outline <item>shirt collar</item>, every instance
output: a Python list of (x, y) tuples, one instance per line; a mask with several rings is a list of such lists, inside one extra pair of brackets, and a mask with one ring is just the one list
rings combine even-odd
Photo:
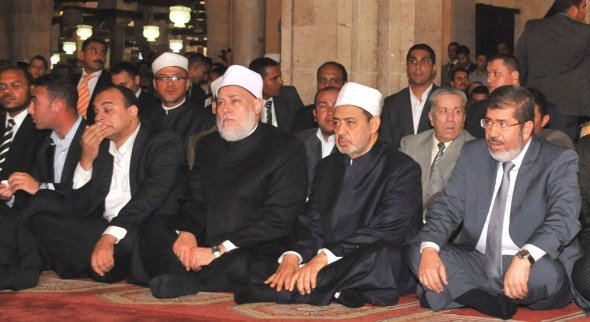
[(82, 117), (79, 116), (77, 120), (71, 128), (63, 139), (61, 139), (57, 133), (58, 132), (52, 131), (50, 137), (56, 145), (58, 145), (63, 142), (71, 142), (76, 133), (78, 128), (81, 123)]
[(318, 128), (316, 135), (321, 142), (325, 143), (329, 143), (334, 142), (335, 138), (334, 139), (334, 134), (330, 135), (328, 138), (328, 140), (325, 140), (321, 130), (322, 129)]
[[(93, 77), (96, 77), (98, 79), (101, 75), (103, 71), (102, 69), (98, 71), (90, 74), (89, 75), (93, 75)], [(88, 75), (85, 70), (83, 68), (82, 70), (82, 76), (87, 75)]]
[(411, 86), (409, 88), (411, 98), (415, 98), (413, 99), (420, 101), (418, 102), (424, 103), (429, 94), (433, 87), (433, 84), (435, 83), (431, 83), (429, 87), (422, 93), (422, 95), (421, 99), (418, 99), (416, 95), (413, 92)]
[(133, 147), (134, 142), (141, 126), (141, 124), (140, 124), (131, 136), (124, 142), (118, 150), (116, 147), (114, 141), (110, 140), (109, 152), (113, 155), (124, 155), (131, 151)]
[(141, 88), (141, 86), (135, 93), (136, 98), (140, 98), (138, 97), (140, 96), (142, 91)]
[(7, 123), (9, 119), (13, 119), (15, 122), (15, 124), (17, 124), (20, 126), (28, 114), (27, 109), (25, 108), (15, 116), (13, 117), (12, 117), (7, 113), (6, 121), (5, 125), (9, 124)]

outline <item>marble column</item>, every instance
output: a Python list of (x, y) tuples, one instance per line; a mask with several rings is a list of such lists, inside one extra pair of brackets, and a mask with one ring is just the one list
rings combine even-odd
[(207, 56), (213, 59), (214, 62), (222, 62), (221, 58), (217, 56), (220, 55), (222, 49), (226, 49), (231, 47), (231, 34), (230, 30), (231, 24), (231, 11), (230, 0), (208, 0), (205, 2), (207, 21)]

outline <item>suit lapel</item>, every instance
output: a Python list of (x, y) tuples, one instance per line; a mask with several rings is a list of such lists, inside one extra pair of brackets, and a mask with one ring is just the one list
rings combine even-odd
[(61, 183), (64, 184), (69, 185), (76, 167), (81, 155), (81, 147), (80, 143), (81, 137), (85, 129), (87, 122), (83, 119), (82, 119), (74, 136), (70, 145), (63, 168), (62, 172)]
[(279, 95), (275, 97), (273, 97), (274, 106), (274, 110), (277, 123), (277, 127), (286, 131), (290, 131), (291, 129), (291, 124), (288, 124), (288, 117), (284, 114), (288, 113), (285, 102), (281, 96)]
[(523, 201), (528, 189), (529, 183), (532, 182), (532, 173), (531, 169), (534, 169), (529, 165), (534, 162), (538, 156), (540, 151), (540, 144), (539, 140), (535, 135), (531, 139), (531, 143), (527, 152), (523, 159), (516, 178), (515, 185), (512, 197), (511, 208), (511, 217), (515, 214), (520, 205)]
[(140, 163), (143, 152), (147, 139), (148, 131), (145, 126), (141, 126), (133, 144), (132, 153), (130, 163), (129, 176), (131, 195), (135, 195), (139, 188), (138, 168)]
[[(480, 173), (481, 177), (476, 179), (478, 182), (477, 207), (477, 221), (476, 226), (481, 230), (474, 236), (480, 236), (491, 204), (491, 201), (494, 191), (497, 172), (498, 161), (492, 158), (490, 154), (486, 152), (486, 155), (482, 161)], [(476, 170), (473, 174), (478, 174)]]
[(413, 121), (412, 106), (410, 96), (410, 89), (408, 86), (406, 89), (405, 98), (404, 98), (406, 102), (400, 106), (400, 120), (405, 120), (407, 121), (402, 121), (402, 123), (404, 127), (404, 133), (410, 134), (414, 134)]
[[(420, 165), (423, 170), (423, 176), (426, 180), (427, 183), (430, 177), (431, 165), (432, 143), (434, 139), (434, 134), (431, 134), (424, 139), (420, 144), (420, 146), (425, 147), (417, 150), (417, 157), (419, 161)], [(425, 186), (424, 189), (428, 189)]]

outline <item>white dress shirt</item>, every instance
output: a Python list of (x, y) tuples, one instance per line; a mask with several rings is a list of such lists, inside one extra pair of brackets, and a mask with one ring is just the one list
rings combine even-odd
[(272, 102), (271, 106), (272, 116), (272, 125), (278, 128), (276, 116), (276, 111), (274, 103), (274, 99), (272, 97), (267, 100), (265, 100), (262, 106), (261, 118), (261, 122), (263, 123), (267, 123), (267, 113), (266, 108), (265, 106), (266, 102), (270, 100)]
[[(53, 183), (60, 183), (63, 169), (71, 143), (81, 123), (82, 117), (78, 117), (78, 119), (63, 139), (53, 130), (50, 137), (55, 147), (53, 167), (54, 173)], [(53, 189), (53, 184), (49, 183), (51, 189)]]
[[(431, 153), (431, 158), (430, 165), (433, 162), (435, 157), (439, 150), (438, 144), (441, 142), (439, 141), (433, 133), (433, 139), (432, 144), (433, 142)], [(443, 151), (443, 155), (447, 149), (453, 141), (447, 141), (449, 142), (444, 142), (445, 148)]]
[(428, 98), (428, 96), (433, 87), (432, 83), (422, 94), (421, 98), (419, 98), (415, 95), (410, 87), (409, 87), (411, 107), (412, 109), (413, 124), (414, 134), (417, 134), (421, 115)]
[[(110, 190), (105, 199), (105, 211), (103, 214), (104, 219), (109, 222), (118, 215), (119, 211), (131, 200), (131, 193), (129, 177), (131, 156), (134, 143), (140, 127), (139, 125), (134, 133), (117, 149), (114, 142), (110, 140), (109, 153), (114, 156), (113, 171), (111, 181)], [(73, 188), (77, 189), (89, 182), (92, 177), (92, 169), (86, 171), (78, 164), (74, 176)], [(103, 234), (109, 234), (117, 238), (117, 243), (126, 236), (127, 230), (121, 227), (111, 225), (107, 227)]]
[[(510, 220), (511, 206), (514, 189), (518, 173), (524, 157), (530, 145), (531, 140), (529, 140), (519, 155), (515, 159), (511, 161), (515, 166), (510, 172), (510, 184), (504, 213), (504, 217), (502, 233), (502, 255), (515, 255), (520, 249), (510, 237)], [(485, 254), (488, 226), (495, 199), (503, 177), (503, 169), (502, 164), (498, 161), (494, 191), (483, 229), (477, 244), (476, 245), (476, 250), (482, 254)], [(526, 244), (521, 248), (528, 250), (532, 257), (537, 261), (547, 253), (539, 248), (531, 244)], [(428, 241), (421, 243), (421, 251), (427, 247), (431, 247), (439, 251), (440, 249), (439, 245)]]
[[(95, 88), (97, 84), (98, 80), (101, 75), (103, 71), (102, 69), (89, 75), (94, 75), (93, 77), (88, 80), (88, 88), (90, 96), (91, 98), (92, 96)], [(84, 75), (88, 75), (87, 74), (83, 68), (82, 72), (82, 76), (81, 76), (77, 86), (78, 87), (81, 83), (84, 77)]]
[(322, 130), (318, 128), (316, 135), (320, 141), (321, 145), (321, 158), (324, 158), (328, 156), (332, 151), (335, 145), (335, 141), (334, 134), (330, 135), (326, 141), (323, 135), (322, 134)]

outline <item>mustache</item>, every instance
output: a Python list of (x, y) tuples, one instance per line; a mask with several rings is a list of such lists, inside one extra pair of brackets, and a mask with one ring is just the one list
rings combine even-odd
[(489, 143), (504, 143), (504, 141), (497, 137), (491, 137), (486, 141)]

